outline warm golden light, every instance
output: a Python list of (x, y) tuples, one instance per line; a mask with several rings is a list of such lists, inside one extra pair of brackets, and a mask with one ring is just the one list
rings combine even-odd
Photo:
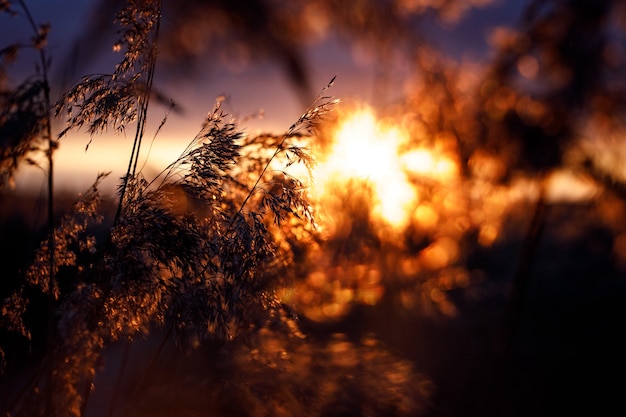
[(401, 228), (408, 224), (419, 201), (418, 189), (410, 182), (410, 177), (419, 176), (442, 180), (455, 176), (459, 172), (455, 162), (426, 148), (405, 149), (409, 140), (407, 133), (394, 126), (390, 126), (378, 121), (370, 109), (366, 108), (350, 114), (339, 126), (333, 136), (334, 141), (330, 149), (317, 167), (315, 174), (317, 186), (315, 192), (319, 198), (326, 193), (332, 193), (333, 187), (341, 186), (341, 182), (357, 179), (366, 181), (373, 189), (373, 214), (391, 226)]

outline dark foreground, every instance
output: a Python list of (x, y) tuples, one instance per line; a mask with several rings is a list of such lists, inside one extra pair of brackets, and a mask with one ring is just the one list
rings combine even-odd
[[(626, 263), (620, 250), (626, 228), (623, 206), (614, 206), (603, 200), (587, 204), (548, 206), (541, 231), (533, 242), (526, 241), (525, 222), (511, 218), (511, 232), (490, 248), (471, 248), (464, 259), (467, 267), (484, 273), (483, 279), (465, 288), (453, 290), (448, 294), (458, 310), (454, 317), (434, 314), (409, 314), (388, 294), (375, 306), (357, 306), (340, 320), (322, 324), (300, 317), (299, 326), (309, 342), (310, 355), (315, 355), (315, 349), (338, 337), (353, 343), (373, 335), (393, 356), (408, 361), (430, 385), (419, 385), (432, 395), (420, 414), (433, 417), (456, 416), (550, 416), (576, 413), (588, 415), (625, 415), (622, 381), (626, 372), (626, 340), (623, 336), (626, 316)], [(284, 415), (296, 415), (308, 409), (327, 415), (346, 416), (365, 415), (358, 399), (376, 396), (376, 375), (365, 373), (348, 376), (325, 375), (331, 368), (320, 367), (317, 374), (303, 376), (314, 383), (306, 384), (296, 370), (261, 368), (247, 369), (239, 356), (244, 350), (221, 344), (179, 347), (159, 331), (134, 343), (120, 342), (108, 349), (101, 372), (97, 374), (86, 412), (90, 416), (127, 415), (263, 415), (263, 404), (276, 403), (265, 410), (282, 410)], [(29, 200), (13, 200), (12, 205), (1, 203), (0, 247), (3, 269), (2, 296), (13, 289), (43, 231), (41, 224), (32, 214), (36, 204)], [(36, 328), (31, 345), (10, 333), (2, 332), (2, 341), (10, 361), (0, 381), (0, 401), (3, 411), (14, 399), (22, 385), (26, 383), (37, 357), (43, 352)], [(341, 395), (329, 402), (317, 391), (327, 380), (340, 385)], [(525, 276), (522, 287), (513, 285), (519, 274)], [(384, 361), (371, 369), (385, 373)], [(359, 377), (369, 378), (368, 383), (356, 383)], [(159, 343), (165, 340), (165, 348), (159, 352)]]

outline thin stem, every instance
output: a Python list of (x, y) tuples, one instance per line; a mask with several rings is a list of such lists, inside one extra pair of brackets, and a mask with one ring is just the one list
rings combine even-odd
[[(48, 300), (48, 308), (47, 339), (48, 347), (52, 349), (55, 330), (54, 315), (54, 284), (55, 266), (56, 262), (55, 257), (55, 249), (56, 245), (54, 233), (55, 229), (54, 214), (54, 162), (53, 157), (54, 151), (57, 147), (57, 142), (52, 138), (51, 123), (51, 110), (50, 87), (48, 77), (48, 64), (44, 47), (37, 47), (41, 69), (42, 83), (44, 98), (45, 115), (43, 119), (43, 139), (46, 139), (48, 147), (46, 151), (46, 155), (48, 164), (47, 181), (48, 196), (47, 201), (48, 229), (48, 269), (49, 267), (48, 286), (49, 295)], [(46, 387), (47, 391), (46, 400), (46, 408), (49, 415), (54, 414), (53, 405), (52, 382), (52, 369), (51, 366), (46, 374)], [(37, 25), (29, 9), (23, 0), (20, 0), (19, 3), (36, 37), (40, 35)]]
[(123, 182), (120, 194), (117, 208), (113, 223), (113, 227), (116, 225), (120, 217), (124, 198), (132, 166), (133, 162), (133, 159), (137, 145), (137, 136), (136, 136), (133, 143), (133, 147), (131, 151), (131, 157), (129, 158), (129, 162), (126, 174), (123, 179)]
[(172, 101), (166, 113), (157, 129), (154, 134), (151, 142), (150, 143), (147, 154), (144, 160), (144, 162), (139, 170), (140, 172), (143, 171), (143, 170), (147, 163), (149, 159), (150, 154), (155, 141), (162, 128), (165, 124), (167, 121), (169, 114), (174, 107), (175, 105), (173, 101)]
[(267, 162), (264, 167), (250, 191), (247, 195), (236, 214), (232, 217), (225, 233), (226, 236), (230, 231), (235, 220), (241, 213), (243, 209), (257, 188), (261, 180), (266, 172), (268, 168), (271, 163), (280, 152), (284, 143), (289, 136), (285, 134), (273, 154)]
[(312, 106), (293, 124), (290, 127), (287, 133), (283, 135), (281, 141), (277, 144), (276, 149), (265, 165), (259, 176), (237, 212), (231, 219), (227, 229), (225, 235), (229, 233), (234, 223), (235, 219), (239, 216), (249, 200), (256, 190), (261, 180), (265, 174), (268, 168), (277, 155), (283, 150), (283, 144), (287, 139), (296, 135), (303, 123), (321, 108), (330, 103), (325, 103), (318, 106), (315, 105), (326, 98), (322, 94), (332, 86), (335, 80), (336, 76), (334, 76), (315, 99)]
[(129, 163), (120, 193), (118, 205), (114, 219), (114, 227), (120, 219), (124, 199), (130, 177), (135, 175), (142, 141), (144, 134), (148, 108), (156, 64), (157, 52), (157, 43), (160, 26), (162, 3), (160, 0), (158, 6), (158, 13), (155, 31), (149, 58), (149, 66), (145, 89), (142, 96), (139, 101), (140, 106), (137, 126)]

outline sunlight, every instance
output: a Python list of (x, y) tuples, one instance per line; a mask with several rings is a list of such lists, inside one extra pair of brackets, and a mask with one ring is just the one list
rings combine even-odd
[(373, 188), (375, 214), (394, 227), (402, 227), (407, 223), (408, 211), (415, 203), (417, 199), (416, 189), (409, 183), (399, 155), (399, 148), (406, 140), (398, 129), (381, 127), (370, 110), (361, 110), (353, 114), (340, 125), (334, 136), (334, 143), (325, 158), (322, 158), (315, 175), (318, 194), (332, 192), (332, 183), (359, 179), (367, 181)]
[(356, 179), (363, 180), (373, 187), (373, 214), (394, 228), (401, 229), (408, 224), (419, 201), (418, 189), (410, 181), (410, 177), (418, 175), (438, 179), (445, 179), (457, 174), (457, 168), (454, 162), (444, 157), (435, 155), (433, 151), (425, 148), (419, 148), (403, 151), (408, 142), (407, 134), (394, 126), (390, 126), (378, 121), (372, 111), (367, 108), (351, 113), (338, 127), (333, 137), (334, 141), (326, 155), (321, 157), (315, 173), (316, 185), (314, 192), (321, 199), (325, 193), (333, 193), (333, 186)]

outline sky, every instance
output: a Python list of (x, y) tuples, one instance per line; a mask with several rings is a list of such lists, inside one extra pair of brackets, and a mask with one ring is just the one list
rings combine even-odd
[[(215, 67), (207, 74), (198, 74), (187, 82), (173, 82), (161, 76), (157, 65), (156, 86), (175, 100), (183, 112), (168, 115), (168, 120), (157, 137), (153, 140), (153, 133), (165, 115), (167, 108), (160, 106), (151, 106), (148, 118), (149, 122), (144, 147), (143, 161), (148, 160), (143, 171), (148, 176), (152, 175), (175, 159), (198, 131), (207, 112), (211, 110), (216, 98), (221, 95), (228, 97), (224, 105), (226, 111), (240, 118), (263, 112), (263, 117), (248, 120), (242, 127), (248, 132), (270, 131), (276, 133), (286, 130), (306, 108), (286, 80), (282, 69), (274, 62), (256, 62), (242, 69)], [(125, 171), (134, 133), (131, 128), (125, 135), (109, 135), (95, 136), (85, 152), (90, 137), (83, 132), (74, 133), (62, 139), (56, 158), (55, 180), (57, 187), (79, 191), (86, 190), (99, 172), (114, 171), (104, 183), (105, 190), (112, 191)], [(355, 100), (367, 103), (381, 102), (375, 91), (375, 68), (372, 62), (358, 58), (349, 44), (331, 33), (326, 39), (307, 48), (305, 57), (309, 65), (312, 86), (322, 88), (336, 74), (336, 81), (329, 93), (342, 100)], [(484, 57), (488, 50), (486, 39), (496, 26), (514, 24), (517, 20), (524, 2), (503, 0), (473, 11), (457, 25), (445, 28), (431, 27), (430, 31), (439, 46), (457, 59)], [(26, 2), (35, 20), (51, 24), (48, 53), (52, 58), (52, 76), (57, 85), (73, 81), (61, 72), (62, 60), (71, 57), (70, 46), (87, 28), (93, 15), (93, 1), (63, 0), (34, 0)], [(0, 47), (15, 39), (28, 39), (23, 20), (0, 15)], [(45, 176), (40, 168), (22, 168), (17, 178), (17, 186), (37, 190), (45, 189)], [(86, 72), (111, 72), (115, 57), (111, 52), (85, 67)], [(16, 80), (33, 69), (33, 58), (20, 60), (20, 66), (12, 69)], [(388, 93), (382, 102), (392, 102), (402, 91), (402, 67), (393, 74), (398, 76), (397, 91)], [(57, 123), (56, 132), (64, 127)]]

